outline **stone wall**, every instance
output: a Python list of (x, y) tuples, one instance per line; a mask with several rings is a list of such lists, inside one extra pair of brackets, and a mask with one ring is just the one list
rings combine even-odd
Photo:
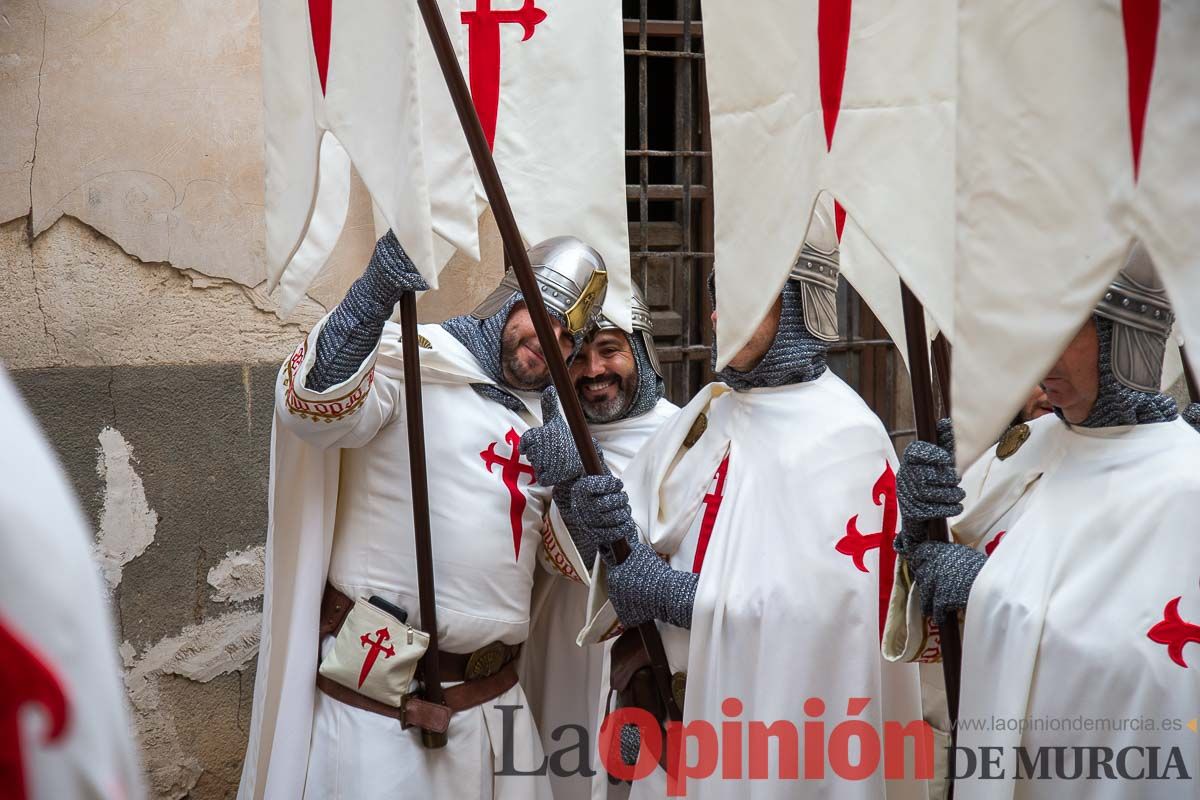
[[(63, 461), (96, 533), (96, 557), (111, 592), (127, 686), (153, 798), (230, 798), (235, 796), (247, 731), (260, 620), (273, 377), (284, 357), (363, 269), (374, 242), (369, 196), (356, 178), (348, 221), (328, 269), (290, 319), (281, 321), (265, 288), (261, 96), (257, 0), (138, 0), (14, 0), (0, 4), (0, 287), (0, 355)], [(498, 235), (485, 218), (482, 265), (458, 257), (446, 268), (440, 291), (421, 300), (420, 315), (428, 322), (467, 310), (495, 284), (502, 270)]]

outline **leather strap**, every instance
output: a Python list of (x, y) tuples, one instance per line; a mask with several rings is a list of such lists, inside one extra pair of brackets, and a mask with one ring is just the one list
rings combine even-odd
[(466, 710), (486, 703), (502, 695), (518, 683), (518, 677), (515, 662), (509, 662), (499, 672), (487, 677), (465, 682), (444, 689), (445, 705), (431, 703), (415, 695), (408, 695), (401, 707), (397, 708), (362, 695), (321, 675), (317, 676), (317, 685), (320, 690), (335, 700), (357, 708), (397, 719), (405, 728), (413, 726), (438, 733), (443, 733), (447, 730), (451, 714)]

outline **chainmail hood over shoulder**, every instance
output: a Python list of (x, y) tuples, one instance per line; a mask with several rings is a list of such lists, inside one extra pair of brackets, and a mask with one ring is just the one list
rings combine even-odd
[[(1089, 416), (1078, 426), (1088, 428), (1101, 428), (1172, 421), (1178, 416), (1177, 404), (1173, 398), (1160, 392), (1148, 392), (1135, 390), (1121, 383), (1114, 374), (1112, 361), (1114, 321), (1094, 314), (1093, 321), (1096, 327), (1099, 340), (1099, 392)], [(1053, 412), (1063, 419), (1062, 410), (1056, 407)]]
[[(759, 363), (750, 370), (742, 372), (730, 367), (715, 373), (716, 377), (736, 391), (745, 391), (756, 388), (774, 387), (813, 381), (820, 377), (826, 371), (826, 354), (830, 344), (814, 336), (807, 328), (803, 316), (801, 286), (797, 280), (787, 280), (781, 293), (782, 303), (779, 326), (774, 341)], [(712, 364), (715, 369), (717, 354), (714, 342)]]

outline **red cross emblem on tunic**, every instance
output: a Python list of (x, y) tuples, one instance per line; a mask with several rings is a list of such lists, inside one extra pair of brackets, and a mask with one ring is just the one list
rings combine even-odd
[(484, 462), (489, 474), (496, 465), (501, 467), (500, 477), (511, 495), (510, 516), (515, 558), (519, 558), (523, 528), (522, 519), (527, 501), (519, 486), (519, 480), (522, 475), (528, 475), (532, 481), (534, 469), (521, 461), (519, 451), (520, 435), (511, 427), (504, 438), (511, 451), (509, 457), (503, 458), (496, 453), (497, 442), (490, 443), (486, 449), (480, 452), (480, 456)]
[(391, 640), (389, 630), (385, 627), (377, 630), (375, 639), (371, 639), (369, 633), (363, 634), (360, 638), (362, 646), (368, 648), (360, 673), (358, 684), (360, 688), (369, 674), (381, 652), (385, 660), (395, 655), (394, 646), (383, 644)]
[(703, 497), (704, 510), (693, 567), (693, 573), (700, 573), (711, 536), (723, 498), (724, 490), (728, 467), (729, 459), (728, 453), (721, 462), (713, 477), (714, 484), (713, 490)]
[(1163, 620), (1155, 624), (1148, 632), (1148, 637), (1153, 641), (1167, 646), (1168, 655), (1175, 663), (1184, 668), (1189, 667), (1183, 656), (1184, 647), (1189, 643), (1200, 643), (1200, 625), (1183, 620), (1179, 611), (1179, 605), (1182, 597), (1176, 597), (1167, 603), (1164, 610)]
[(898, 512), (895, 475), (890, 464), (885, 463), (885, 469), (872, 487), (872, 498), (875, 505), (883, 507), (883, 517), (880, 531), (863, 534), (857, 528), (858, 514), (851, 517), (846, 524), (845, 534), (835, 545), (836, 551), (852, 558), (855, 567), (862, 572), (869, 572), (864, 560), (866, 553), (873, 549), (879, 549), (879, 616), (880, 634), (882, 635), (892, 588), (896, 555), (892, 545), (897, 532)]
[(51, 744), (63, 738), (69, 719), (69, 710), (66, 695), (60, 680), (47, 661), (25, 643), (0, 618), (0, 798), (24, 798), (28, 796), (19, 724), (21, 711), (27, 704), (40, 705), (48, 717), (49, 725), (44, 737), (44, 744)]
[(536, 7), (535, 0), (525, 0), (519, 9), (505, 10), (492, 10), (492, 0), (477, 0), (475, 11), (461, 11), (461, 22), (468, 27), (469, 84), (472, 98), (490, 150), (494, 146), (500, 90), (501, 49), (500, 28), (501, 24), (520, 24), (524, 34), (521, 41), (527, 41), (534, 35), (536, 26), (547, 18), (546, 11)]

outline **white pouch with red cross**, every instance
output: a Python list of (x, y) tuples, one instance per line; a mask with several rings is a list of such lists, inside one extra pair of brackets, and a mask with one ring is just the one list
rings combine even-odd
[(319, 674), (365, 696), (394, 707), (399, 707), (413, 680), (418, 663), (429, 645), (428, 634), (400, 621), (392, 615), (362, 599), (358, 599), (346, 617), (337, 635), (332, 649), (320, 663)]

